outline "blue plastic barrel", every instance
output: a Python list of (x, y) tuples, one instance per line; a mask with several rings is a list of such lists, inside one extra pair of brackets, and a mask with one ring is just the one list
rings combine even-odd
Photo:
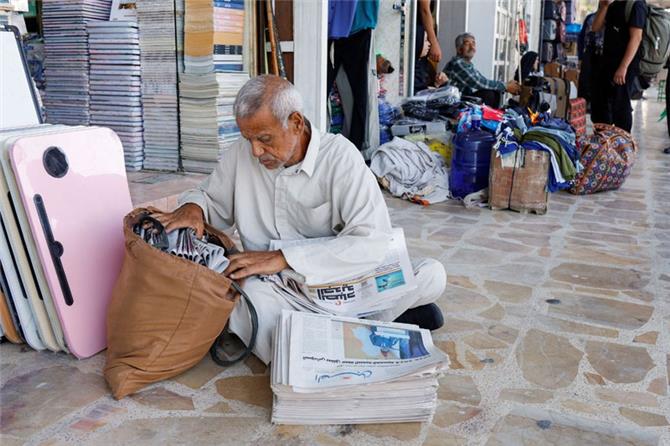
[(471, 123), (471, 128), (453, 137), (453, 151), (449, 183), (451, 195), (456, 198), (463, 198), (469, 194), (488, 187), (489, 174), (491, 151), (496, 139), (491, 133), (481, 130), (479, 117), (473, 116)]

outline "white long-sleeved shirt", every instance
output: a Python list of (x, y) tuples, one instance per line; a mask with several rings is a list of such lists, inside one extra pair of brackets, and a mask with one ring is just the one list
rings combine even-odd
[(195, 203), (203, 209), (207, 222), (222, 230), (237, 227), (244, 249), (248, 251), (267, 251), (271, 240), (291, 240), (335, 236), (332, 240), (314, 245), (283, 248), (282, 252), (291, 268), (305, 277), (306, 283), (311, 285), (332, 282), (376, 267), (384, 259), (391, 236), (391, 226), (387, 207), (373, 174), (367, 167), (360, 153), (352, 143), (342, 136), (321, 133), (312, 127), (312, 134), (304, 160), (293, 166), (271, 170), (266, 169), (252, 154), (250, 143), (242, 137), (232, 147), (224, 152), (216, 169), (198, 188), (184, 193), (179, 200), (180, 204)]

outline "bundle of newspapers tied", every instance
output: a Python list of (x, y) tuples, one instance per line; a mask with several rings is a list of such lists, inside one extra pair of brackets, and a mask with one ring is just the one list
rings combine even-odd
[[(291, 270), (286, 270), (276, 275), (264, 277), (264, 280), (271, 282), (276, 292), (281, 296), (296, 310), (350, 317), (366, 317), (396, 307), (400, 300), (416, 289), (416, 278), (409, 257), (402, 228), (394, 228), (387, 253), (376, 268), (351, 277), (346, 277), (330, 283), (322, 284), (307, 284), (301, 275)], [(327, 237), (292, 241), (280, 240), (271, 241), (270, 250), (277, 250), (289, 247), (326, 243), (334, 237)]]
[(437, 402), (438, 377), (448, 368), (449, 358), (433, 344), (430, 332), (414, 325), (382, 322), (283, 310), (275, 330), (271, 377), (273, 395), (272, 423), (281, 424), (345, 424), (415, 422), (429, 421), (434, 414)]

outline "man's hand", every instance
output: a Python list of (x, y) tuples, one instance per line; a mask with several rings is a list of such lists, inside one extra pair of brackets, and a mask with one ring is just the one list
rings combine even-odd
[(521, 86), (520, 85), (517, 81), (513, 80), (510, 80), (506, 85), (506, 91), (513, 95), (517, 95), (519, 94), (521, 90)]
[(620, 65), (616, 71), (613, 78), (613, 82), (618, 85), (624, 85), (627, 71), (627, 67), (623, 65)]
[(198, 238), (202, 238), (204, 234), (204, 215), (202, 209), (197, 205), (193, 203), (187, 203), (171, 213), (156, 213), (151, 216), (155, 218), (164, 226), (166, 232), (171, 232), (177, 229), (186, 228), (190, 228), (194, 229)]
[(440, 72), (436, 77), (435, 81), (435, 85), (436, 87), (440, 87), (447, 83), (449, 79), (448, 80), (448, 76), (443, 72)]
[(234, 280), (243, 279), (252, 275), (265, 274), (274, 274), (290, 267), (289, 266), (282, 252), (279, 250), (275, 251), (253, 251), (234, 254), (229, 256), (230, 264), (223, 274)]
[(612, 0), (599, 0), (599, 9), (601, 8), (605, 8), (605, 9), (609, 7), (609, 6), (612, 2)]
[(440, 46), (438, 41), (430, 42), (430, 46), (428, 54), (428, 58), (434, 62), (439, 63), (442, 57), (441, 47)]

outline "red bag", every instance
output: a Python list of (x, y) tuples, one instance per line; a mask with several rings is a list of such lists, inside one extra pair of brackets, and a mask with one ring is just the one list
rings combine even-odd
[(586, 100), (583, 98), (576, 98), (570, 100), (569, 109), (569, 122), (574, 129), (577, 137), (582, 136), (586, 134)]

